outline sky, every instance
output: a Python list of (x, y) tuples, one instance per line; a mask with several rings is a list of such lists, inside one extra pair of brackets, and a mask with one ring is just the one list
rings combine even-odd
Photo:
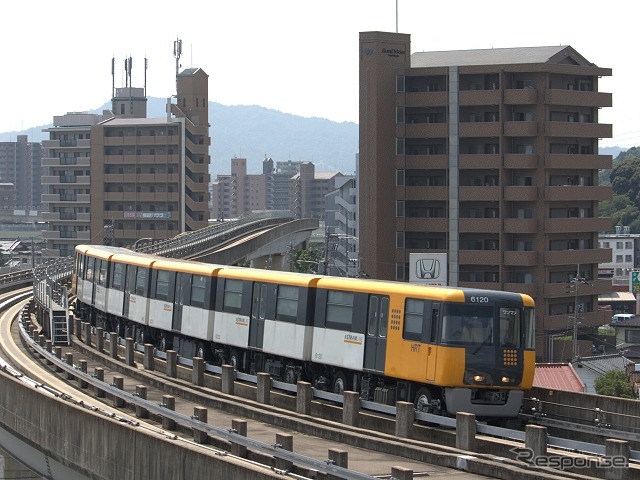
[(174, 2), (139, 0), (101, 2), (69, 0), (13, 0), (2, 2), (0, 36), (3, 47), (3, 65), (0, 76), (0, 132), (18, 131), (52, 123), (53, 116), (97, 109), (110, 100), (112, 87), (111, 60), (115, 58), (115, 87), (124, 87), (124, 58), (132, 57), (132, 86), (144, 87), (144, 58), (148, 59), (146, 78), (147, 96), (165, 98), (175, 93), (175, 73), (174, 40), (182, 39), (181, 69), (200, 66), (209, 76), (209, 100), (225, 105), (256, 105), (305, 117), (319, 117), (339, 122), (358, 122), (358, 53), (359, 31), (385, 31), (411, 34), (411, 52), (560, 45), (570, 45), (590, 62), (613, 71), (613, 76), (600, 79), (600, 91), (613, 93), (613, 107), (600, 109), (600, 123), (613, 123), (613, 139), (602, 139), (600, 146), (632, 147), (640, 145), (640, 113), (637, 82), (640, 72), (637, 56), (638, 40), (633, 20), (638, 12), (634, 2), (618, 0), (600, 1), (537, 0), (530, 2), (460, 0), (439, 2), (424, 0), (184, 0)]

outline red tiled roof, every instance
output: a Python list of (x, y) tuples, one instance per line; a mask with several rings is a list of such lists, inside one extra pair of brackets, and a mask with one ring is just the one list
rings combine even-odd
[(533, 385), (534, 387), (577, 392), (585, 392), (585, 385), (575, 371), (571, 364), (548, 363), (546, 364), (536, 364)]

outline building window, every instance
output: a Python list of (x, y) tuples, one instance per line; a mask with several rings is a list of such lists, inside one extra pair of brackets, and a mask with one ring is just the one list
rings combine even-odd
[(403, 200), (400, 200), (396, 201), (396, 216), (399, 217), (404, 217), (405, 215), (405, 203)]
[(405, 139), (403, 138), (397, 138), (396, 141), (396, 154), (399, 155), (404, 155), (405, 153)]
[(405, 77), (403, 76), (397, 76), (396, 79), (396, 92), (405, 92)]
[(405, 123), (405, 110), (404, 106), (396, 106), (396, 122), (397, 124), (401, 124)]
[(396, 171), (396, 185), (399, 186), (404, 186), (405, 184), (405, 170), (399, 169), (397, 170)]

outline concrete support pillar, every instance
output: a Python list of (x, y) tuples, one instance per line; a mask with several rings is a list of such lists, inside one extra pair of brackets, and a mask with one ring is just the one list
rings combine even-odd
[(271, 402), (270, 398), (271, 386), (271, 377), (269, 373), (261, 372), (257, 374), (257, 382), (256, 399), (258, 403), (269, 405)]
[[(57, 358), (61, 360), (62, 358), (62, 347), (58, 346), (55, 346), (54, 349), (54, 353)], [(63, 370), (61, 367), (57, 366), (55, 368), (56, 373), (57, 372), (62, 372)]]
[(104, 331), (103, 327), (97, 327), (96, 330), (96, 348), (99, 353), (104, 353)]
[[(52, 344), (51, 340), (47, 339), (46, 341), (45, 339), (45, 348), (48, 353), (52, 353)], [(46, 363), (47, 365), (51, 365), (54, 363), (50, 360), (47, 360)]]
[(204, 359), (201, 357), (193, 357), (192, 379), (192, 383), (195, 385), (200, 386), (204, 385), (204, 372), (205, 368)]
[(82, 324), (83, 330), (83, 339), (84, 343), (88, 346), (91, 346), (92, 342), (91, 333), (91, 325), (89, 322), (85, 322)]
[[(80, 375), (79, 374), (77, 378), (78, 380), (78, 384), (80, 388), (84, 389), (88, 388), (88, 385), (86, 380)], [(79, 360), (79, 364), (81, 372), (85, 374), (87, 373), (87, 361), (85, 360)]]
[[(194, 409), (194, 419), (195, 419), (203, 423), (207, 423), (207, 410), (205, 407), (197, 406)], [(193, 434), (195, 443), (206, 444), (207, 442), (208, 436), (206, 431), (194, 428)]]
[[(147, 387), (144, 385), (136, 385), (136, 396), (144, 400), (148, 399), (147, 398)], [(147, 409), (141, 406), (136, 405), (135, 409), (137, 418), (148, 418), (148, 413)]]
[(234, 395), (235, 368), (231, 365), (222, 365), (221, 386), (221, 392), (227, 394)]
[(130, 366), (134, 366), (134, 363), (135, 343), (133, 338), (126, 338), (125, 341), (125, 361), (126, 365)]
[[(246, 438), (247, 434), (247, 421), (239, 419), (232, 419), (232, 430), (237, 434)], [(247, 454), (247, 448), (244, 446), (236, 443), (232, 443), (230, 451), (232, 455), (242, 458), (246, 458)]]
[[(293, 435), (289, 434), (282, 434), (276, 433), (276, 444), (282, 449), (291, 452), (293, 451)], [(293, 467), (293, 463), (290, 461), (276, 458), (275, 468), (286, 471), (291, 471)]]
[[(113, 379), (113, 386), (118, 389), (123, 390), (124, 390), (124, 378), (120, 376), (114, 376)], [(122, 398), (114, 396), (113, 403), (115, 408), (122, 408), (125, 406), (125, 402)]]
[[(82, 320), (78, 318), (74, 318), (72, 322), (74, 326), (74, 330), (77, 338), (81, 343), (82, 339)], [(70, 320), (72, 320), (71, 317)]]
[[(102, 382), (104, 381), (104, 368), (100, 367), (95, 367), (95, 371), (94, 375), (96, 379)], [(105, 398), (105, 391), (96, 386), (94, 390), (95, 390), (95, 396), (99, 398)]]
[[(337, 466), (344, 468), (348, 468), (348, 451), (335, 448), (328, 449), (328, 458), (331, 463)], [(337, 480), (343, 477), (329, 474), (327, 477), (330, 480)]]
[[(70, 366), (73, 366), (73, 353), (71, 352), (66, 352), (65, 355), (65, 363)], [(68, 380), (72, 380), (75, 378), (74, 377), (73, 373), (67, 372), (66, 375), (66, 379)]]
[(360, 408), (360, 400), (358, 392), (348, 391), (343, 391), (343, 422), (344, 424), (357, 427), (358, 423), (359, 414)]
[(313, 393), (312, 389), (311, 384), (307, 382), (299, 381), (297, 384), (296, 409), (297, 413), (305, 415), (310, 415), (311, 411), (311, 401), (313, 397)]
[[(162, 406), (168, 410), (175, 411), (175, 397), (170, 395), (163, 395), (163, 399)], [(169, 430), (176, 430), (176, 424), (174, 420), (163, 415), (162, 420), (162, 428)]]
[(177, 352), (173, 350), (166, 350), (166, 375), (172, 378), (176, 378), (177, 374)]
[(144, 348), (143, 365), (144, 369), (154, 371), (154, 346), (151, 344), (144, 344)]
[(456, 415), (456, 448), (463, 450), (474, 452), (476, 451), (476, 418), (474, 414), (459, 412)]
[(526, 425), (525, 432), (525, 448), (530, 449), (535, 457), (547, 457), (547, 427), (536, 425)]
[(110, 332), (109, 335), (110, 342), (109, 347), (109, 353), (110, 357), (117, 360), (118, 358), (118, 336), (116, 332)]
[(413, 470), (404, 467), (398, 466), (394, 466), (391, 470), (391, 478), (395, 480), (413, 480), (413, 474), (414, 474)]
[(413, 434), (413, 425), (415, 418), (414, 404), (411, 402), (406, 402), (400, 401), (396, 403), (396, 413), (395, 436), (402, 438), (412, 438)]
[(627, 441), (615, 439), (605, 439), (605, 456), (612, 461), (612, 467), (605, 469), (605, 479), (610, 480), (627, 480), (631, 478), (631, 473), (629, 469), (630, 447)]

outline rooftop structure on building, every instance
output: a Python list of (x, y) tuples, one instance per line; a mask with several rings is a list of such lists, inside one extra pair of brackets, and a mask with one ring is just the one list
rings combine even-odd
[(2, 188), (0, 194), (0, 210), (40, 210), (41, 204), (42, 184), (41, 180), (42, 174), (42, 151), (40, 142), (28, 142), (28, 135), (17, 135), (16, 141), (0, 142), (0, 181)]
[(600, 77), (611, 76), (611, 69), (596, 66), (570, 46), (539, 47), (412, 53), (409, 34), (364, 31), (360, 36), (360, 143), (358, 164), (360, 269), (374, 278), (408, 281), (410, 253), (446, 253), (449, 285), (529, 293), (536, 301), (536, 361), (548, 359), (550, 341), (558, 334), (570, 332), (577, 321), (581, 338), (609, 320), (598, 308), (598, 294), (611, 292), (611, 281), (598, 279), (598, 264), (611, 260), (611, 249), (598, 248), (598, 232), (611, 230), (611, 219), (599, 217), (598, 202), (612, 197), (611, 187), (598, 185), (598, 170), (612, 167), (612, 156), (598, 154), (598, 139), (612, 137), (612, 125), (599, 123), (600, 108), (612, 106), (611, 94), (598, 91)]

